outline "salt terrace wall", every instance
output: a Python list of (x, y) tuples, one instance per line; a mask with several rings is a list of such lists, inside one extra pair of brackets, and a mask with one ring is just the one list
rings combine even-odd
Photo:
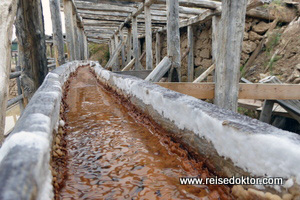
[(53, 195), (52, 181), (52, 177), (49, 164), (53, 130), (58, 128), (60, 105), (62, 94), (62, 88), (70, 73), (75, 71), (79, 65), (83, 65), (84, 63), (75, 61), (63, 65), (48, 74), (43, 83), (34, 95), (27, 106), (22, 115), (19, 119), (13, 131), (4, 142), (0, 150), (0, 200), (35, 199), (39, 199), (43, 200), (52, 199)]
[[(102, 68), (98, 64), (94, 69), (99, 80), (119, 94), (125, 97), (139, 109), (150, 116), (160, 125), (171, 133), (171, 137), (178, 139), (187, 147), (195, 151), (213, 166), (213, 170), (219, 175), (228, 177), (246, 175), (261, 177), (269, 176), (272, 177), (283, 177), (287, 182), (284, 187), (292, 187), (297, 188), (300, 181), (300, 136), (296, 134), (278, 129), (272, 126), (231, 111), (221, 109), (214, 105), (161, 87), (152, 83), (136, 78), (124, 75), (115, 74)], [(280, 192), (286, 192), (280, 185), (273, 188), (269, 188), (265, 191)]]

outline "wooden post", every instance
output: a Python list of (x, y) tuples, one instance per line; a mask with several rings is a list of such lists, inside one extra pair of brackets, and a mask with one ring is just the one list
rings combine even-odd
[[(121, 64), (122, 68), (125, 66), (125, 46), (126, 45), (122, 46), (121, 52), (122, 66)], [(122, 30), (120, 30), (120, 35), (121, 41), (125, 40), (124, 34)]]
[(160, 63), (161, 59), (161, 35), (158, 31), (156, 34), (156, 43), (155, 48), (156, 52), (155, 56), (156, 54), (156, 66)]
[(62, 26), (60, 10), (60, 1), (58, 0), (50, 0), (50, 7), (52, 23), (53, 39), (54, 49), (54, 53), (56, 64), (56, 66), (59, 66), (65, 63), (64, 50), (64, 43), (62, 30)]
[(74, 45), (75, 35), (74, 30), (73, 9), (73, 5), (71, 1), (69, 0), (63, 0), (64, 6), (65, 21), (66, 37), (67, 45), (68, 57), (69, 61), (72, 61), (76, 59), (75, 47)]
[(145, 23), (146, 41), (146, 69), (149, 70), (153, 69), (153, 61), (152, 44), (152, 33), (151, 10), (150, 6), (146, 6), (144, 7), (145, 17)]
[(145, 80), (153, 82), (159, 82), (160, 80), (166, 73), (170, 68), (172, 63), (170, 58), (166, 56), (159, 64), (146, 78)]
[[(216, 59), (218, 50), (218, 38), (217, 40), (219, 33), (218, 34), (219, 26), (221, 18), (220, 16), (213, 16), (212, 21), (212, 62), (215, 63), (216, 63)], [(212, 72), (214, 83), (216, 80), (216, 74), (214, 70)]]
[[(117, 55), (117, 59), (116, 57), (115, 62), (113, 67), (113, 71), (119, 71), (120, 69), (120, 61), (119, 59), (120, 51)], [(118, 48), (119, 42), (119, 38), (117, 34), (114, 34), (115, 48), (116, 49)]]
[(246, 10), (247, 4), (247, 0), (222, 0), (222, 13), (221, 17), (222, 31), (219, 31), (218, 42), (218, 48), (216, 60), (216, 83), (215, 96), (214, 103), (220, 107), (228, 110), (237, 111), (238, 104), (239, 82), (240, 59), (242, 46), (245, 23)]
[(180, 47), (180, 42), (179, 21), (179, 4), (178, 0), (167, 0), (167, 49), (168, 55), (171, 60), (172, 63), (171, 68), (169, 74), (169, 81), (172, 82), (180, 82), (181, 80), (181, 73), (180, 68), (181, 64)]
[(135, 65), (135, 70), (140, 70), (139, 61), (139, 51), (138, 42), (139, 44), (138, 37), (138, 32), (137, 17), (133, 17), (132, 20), (133, 37), (133, 56), (135, 59), (136, 60)]
[(9, 76), (10, 72), (11, 60), (11, 39), (12, 35), (13, 23), (15, 18), (17, 5), (17, 0), (0, 0), (0, 35), (1, 39), (0, 46), (0, 53), (1, 57), (0, 62), (0, 111), (1, 109), (0, 116), (0, 144), (2, 143), (4, 136), (5, 125), (6, 109), (7, 105), (8, 87)]
[(130, 61), (131, 63), (132, 53), (132, 33), (131, 35), (132, 30), (131, 27), (128, 27), (127, 42), (127, 47), (126, 51), (127, 55), (127, 65)]
[(266, 123), (270, 124), (271, 120), (272, 114), (274, 103), (274, 101), (270, 100), (265, 100), (263, 106), (263, 108), (261, 112), (259, 120)]
[(46, 52), (46, 48), (44, 28), (42, 9), (41, 1), (39, 0), (27, 1), (29, 0), (19, 0), (16, 19), (15, 25), (16, 27), (16, 34), (18, 39), (19, 45), (19, 55), (20, 65), (22, 69), (21, 80), (21, 84), (23, 92), (24, 98), (24, 104), (26, 105), (31, 98), (35, 92), (43, 82), (44, 79), (48, 72)]
[(188, 56), (188, 82), (193, 82), (194, 78), (194, 30), (192, 25), (191, 25), (189, 26), (188, 27), (188, 33), (187, 31), (188, 39), (188, 47), (189, 51)]
[(74, 38), (73, 43), (74, 43), (73, 47), (74, 45), (75, 56), (75, 60), (80, 60), (80, 51), (79, 34), (80, 36), (79, 29), (77, 23), (76, 12), (75, 14), (73, 3), (72, 5), (72, 12), (73, 24), (74, 34)]
[(83, 35), (84, 49), (84, 60), (88, 60), (89, 58), (89, 50), (87, 38), (83, 30)]

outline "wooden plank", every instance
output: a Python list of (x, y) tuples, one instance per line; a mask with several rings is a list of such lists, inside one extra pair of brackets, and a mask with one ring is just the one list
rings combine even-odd
[[(120, 61), (119, 59), (120, 53), (122, 49), (122, 47), (119, 53), (117, 53), (114, 65), (113, 64), (113, 69), (111, 70), (115, 71), (119, 71), (120, 69)], [(114, 42), (116, 51), (117, 51), (119, 44), (119, 38), (117, 34), (114, 34)]]
[(188, 56), (188, 82), (193, 82), (194, 78), (194, 31), (193, 26), (188, 26), (188, 33), (187, 31), (188, 39), (188, 47), (189, 51)]
[(0, 62), (0, 111), (1, 109), (0, 116), (0, 143), (2, 143), (4, 136), (3, 138), (5, 127), (5, 120), (6, 112), (5, 112), (7, 105), (8, 87), (9, 77), (11, 62), (11, 42), (13, 26), (14, 21), (16, 14), (17, 4), (17, 0), (1, 0), (0, 5), (0, 34), (1, 38), (0, 47), (0, 53), (1, 57)]
[[(122, 66), (122, 69), (124, 67), (126, 63), (125, 62), (126, 58), (125, 60), (125, 45), (123, 45), (121, 51)], [(120, 33), (120, 37), (122, 41), (126, 39), (125, 38), (123, 30), (121, 30)]]
[(181, 64), (180, 45), (180, 41), (179, 20), (179, 4), (178, 0), (167, 0), (167, 53), (169, 57), (171, 60), (171, 68), (169, 74), (169, 81), (172, 82), (180, 82), (181, 80), (181, 69), (180, 71)]
[(166, 56), (160, 63), (149, 75), (145, 80), (147, 81), (156, 82), (160, 81), (160, 80), (167, 72), (170, 68), (172, 63), (171, 64), (171, 60)]
[[(300, 90), (300, 85), (292, 84), (251, 84), (239, 83), (239, 99), (258, 99), (277, 100), (300, 99), (300, 93), (294, 92)], [(166, 88), (185, 94), (193, 96), (200, 99), (213, 99), (214, 95), (215, 83), (156, 83), (159, 85)]]
[(215, 64), (212, 65), (204, 72), (195, 80), (194, 79), (193, 83), (199, 83), (203, 81), (215, 68)]
[(216, 86), (214, 103), (220, 107), (228, 110), (237, 111), (238, 104), (239, 82), (240, 64), (241, 50), (242, 46), (245, 23), (246, 10), (247, 6), (247, 0), (224, 0), (222, 6), (222, 13), (221, 17), (222, 31), (218, 31), (219, 35), (217, 39), (218, 46), (217, 50), (216, 65)]
[(153, 61), (152, 44), (152, 33), (151, 16), (151, 10), (150, 6), (145, 6), (144, 11), (145, 9), (145, 22), (146, 40), (146, 69), (149, 70), (153, 69)]

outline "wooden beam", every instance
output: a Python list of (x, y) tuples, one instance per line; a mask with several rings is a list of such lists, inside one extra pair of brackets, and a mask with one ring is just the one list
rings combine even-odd
[(64, 43), (62, 30), (62, 26), (60, 10), (59, 6), (60, 2), (59, 0), (50, 0), (50, 7), (52, 24), (53, 38), (54, 51), (54, 55), (57, 67), (65, 63), (64, 47)]
[(120, 71), (126, 71), (130, 70), (133, 66), (135, 62), (135, 58), (134, 58)]
[(131, 61), (132, 55), (132, 28), (130, 27), (128, 27), (127, 40), (127, 47), (126, 51), (127, 57), (127, 64)]
[(75, 44), (75, 32), (74, 28), (75, 24), (74, 25), (73, 10), (73, 5), (71, 1), (69, 0), (63, 0), (64, 10), (65, 20), (66, 38), (68, 58), (69, 61), (72, 61), (76, 59)]
[(187, 31), (188, 39), (188, 47), (189, 51), (188, 56), (188, 82), (193, 82), (194, 78), (194, 31), (193, 26), (188, 26), (188, 33)]
[[(122, 49), (122, 47), (119, 53), (117, 53), (114, 65), (113, 64), (113, 69), (111, 70), (115, 71), (119, 71), (120, 69), (120, 61), (119, 59), (120, 53)], [(115, 43), (114, 41), (116, 51), (117, 51), (119, 44), (119, 38), (117, 34), (114, 34), (114, 39)]]
[[(123, 45), (121, 51), (122, 66), (122, 69), (124, 67), (126, 63), (125, 62), (125, 45)], [(125, 40), (124, 34), (122, 29), (120, 32), (120, 35), (121, 41)]]
[(118, 55), (120, 54), (122, 47), (125, 43), (125, 41), (121, 41), (118, 45), (113, 54), (107, 63), (105, 67), (107, 69), (108, 69), (112, 68), (114, 63), (115, 63), (116, 59), (118, 59)]
[(215, 64), (214, 64), (211, 66), (197, 78), (197, 79), (192, 82), (195, 83), (199, 83), (203, 81), (212, 71), (213, 73), (213, 71), (215, 68)]
[(273, 107), (275, 102), (271, 100), (265, 100), (263, 106), (262, 112), (260, 114), (259, 120), (266, 123), (270, 124), (272, 115)]
[(48, 72), (46, 52), (46, 48), (44, 27), (42, 6), (40, 0), (35, 0), (31, 1), (25, 0), (20, 0), (18, 6), (16, 19), (15, 23), (16, 29), (16, 34), (18, 39), (19, 49), (19, 59), (22, 70), (21, 80), (21, 84), (24, 96), (24, 102), (26, 106), (27, 104), (35, 92), (39, 87), (42, 83)]
[(6, 110), (7, 105), (8, 87), (9, 78), (11, 62), (11, 40), (12, 36), (13, 24), (16, 14), (17, 6), (17, 0), (0, 0), (0, 35), (1, 39), (0, 46), (0, 53), (1, 57), (0, 62), (0, 111), (1, 109), (0, 116), (0, 145), (2, 142), (4, 137)]
[(156, 67), (161, 61), (161, 33), (157, 32), (156, 35), (156, 43), (155, 48), (156, 54), (155, 52), (156, 58)]
[(145, 4), (145, 22), (146, 40), (146, 69), (149, 70), (153, 69), (153, 61), (152, 44), (152, 33), (151, 16), (151, 10), (150, 6), (146, 6)]
[(237, 111), (238, 103), (239, 79), (241, 50), (242, 46), (244, 32), (246, 11), (247, 5), (247, 0), (223, 0), (221, 20), (222, 27), (222, 31), (218, 30), (219, 36), (217, 40), (218, 46), (216, 61), (216, 86), (214, 103), (220, 107), (228, 110)]
[(180, 82), (181, 80), (181, 71), (180, 69), (181, 65), (180, 44), (179, 20), (179, 4), (178, 0), (167, 0), (167, 53), (171, 61), (171, 68), (169, 74), (169, 81), (176, 82)]
[(145, 80), (147, 81), (156, 82), (160, 81), (161, 78), (167, 73), (170, 68), (172, 63), (170, 59), (166, 56), (159, 64), (148, 76)]
[(140, 67), (138, 59), (139, 59), (139, 52), (138, 41), (139, 43), (138, 39), (137, 22), (137, 18), (135, 17), (133, 17), (132, 20), (133, 37), (133, 56), (136, 60), (138, 62), (135, 62), (135, 70), (140, 70)]
[[(278, 100), (300, 100), (300, 93), (294, 91), (300, 91), (300, 85), (292, 84), (253, 84), (239, 83), (239, 92), (238, 99), (255, 99)], [(177, 92), (185, 94), (201, 99), (213, 99), (214, 97), (215, 83), (164, 83), (158, 82), (160, 83), (156, 83), (161, 86)]]

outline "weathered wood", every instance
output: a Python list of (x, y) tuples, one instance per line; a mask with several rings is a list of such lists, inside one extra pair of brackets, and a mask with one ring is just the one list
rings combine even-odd
[(178, 0), (167, 0), (167, 53), (171, 61), (171, 68), (169, 74), (169, 81), (172, 82), (180, 82), (181, 80), (181, 71), (180, 69), (181, 65), (180, 44), (179, 20), (179, 4)]
[(188, 39), (188, 47), (189, 51), (188, 56), (188, 82), (193, 82), (194, 78), (194, 31), (193, 26), (188, 26), (188, 33), (187, 31)]
[(75, 36), (74, 27), (73, 10), (73, 5), (71, 1), (69, 0), (63, 0), (64, 11), (65, 19), (66, 38), (66, 39), (68, 58), (69, 61), (72, 61), (76, 59), (75, 46)]
[(149, 75), (145, 80), (153, 82), (157, 82), (160, 81), (161, 78), (167, 73), (170, 68), (172, 63), (170, 58), (166, 57), (164, 57), (164, 58)]
[(266, 123), (270, 124), (271, 120), (273, 107), (274, 105), (274, 101), (270, 100), (265, 100), (264, 105), (263, 103), (263, 108), (260, 114), (259, 120)]
[(84, 36), (83, 40), (84, 44), (84, 60), (88, 60), (89, 58), (89, 52), (88, 41), (86, 36), (84, 32), (83, 38)]
[(215, 64), (214, 64), (211, 66), (197, 78), (197, 79), (192, 82), (195, 83), (199, 83), (203, 81), (212, 71), (213, 73), (213, 71), (215, 68)]
[(145, 6), (145, 22), (146, 40), (146, 69), (149, 70), (153, 69), (153, 61), (152, 44), (152, 33), (151, 16), (151, 10), (150, 6)]
[(156, 54), (155, 52), (156, 60), (156, 66), (160, 63), (161, 59), (161, 33), (157, 32), (156, 35), (156, 41), (155, 48)]
[(22, 69), (21, 82), (24, 98), (25, 106), (42, 83), (48, 72), (46, 52), (46, 48), (43, 18), (41, 0), (26, 1), (28, 0), (20, 0), (18, 4), (17, 14), (15, 23), (16, 29), (16, 34), (18, 39), (19, 45), (19, 55), (20, 65)]
[(131, 63), (132, 53), (132, 33), (131, 35), (132, 30), (131, 27), (128, 27), (127, 40), (127, 46), (126, 50), (127, 60), (127, 65), (130, 61)]
[[(120, 66), (124, 67), (126, 63), (125, 58), (125, 45), (123, 45), (121, 51), (121, 55), (122, 65)], [(120, 37), (122, 41), (125, 40), (124, 34), (122, 29), (120, 32)]]
[[(118, 60), (118, 55), (120, 54), (122, 47), (125, 43), (125, 41), (121, 41), (118, 45), (113, 54), (107, 63), (105, 67), (107, 69), (111, 69), (109, 68), (115, 67), (113, 66), (116, 60), (117, 58)], [(114, 71), (116, 68), (113, 68)]]
[[(294, 93), (300, 90), (300, 85), (292, 84), (253, 84), (239, 83), (239, 92), (238, 99), (255, 99), (278, 100), (296, 100), (300, 99), (300, 93)], [(175, 91), (195, 97), (201, 99), (214, 99), (215, 90), (215, 83), (156, 83), (161, 86)]]
[(216, 61), (216, 86), (214, 103), (220, 107), (226, 109), (237, 111), (238, 103), (239, 80), (240, 60), (243, 38), (245, 24), (245, 20), (247, 4), (247, 0), (223, 0), (222, 9), (221, 22), (222, 26), (222, 30), (218, 31), (219, 35), (217, 40), (218, 46)]
[(18, 78), (21, 74), (21, 71), (18, 71), (10, 73), (9, 78), (10, 79)]
[(140, 70), (140, 67), (138, 59), (139, 57), (139, 50), (138, 43), (139, 43), (138, 39), (137, 22), (137, 18), (135, 17), (133, 17), (132, 20), (133, 37), (133, 57), (135, 58), (137, 62), (135, 62), (135, 70)]
[(153, 70), (141, 70), (137, 71), (126, 71), (116, 72), (114, 73), (120, 74), (134, 76), (141, 79), (145, 79), (152, 71)]
[[(117, 56), (117, 60), (116, 58), (113, 68), (113, 71), (119, 71), (120, 69), (120, 58), (119, 60), (120, 52), (122, 51), (120, 51)], [(114, 34), (115, 47), (117, 50), (119, 43), (119, 36), (116, 34)]]
[(120, 71), (126, 71), (130, 70), (133, 66), (135, 62), (135, 58), (134, 58)]
[(8, 86), (9, 77), (11, 62), (11, 42), (13, 23), (15, 18), (17, 6), (17, 0), (0, 0), (0, 36), (1, 40), (0, 45), (0, 53), (1, 57), (0, 62), (0, 111), (1, 109), (0, 116), (0, 144), (2, 144), (5, 127), (5, 119), (6, 113), (5, 111), (7, 106)]
[(54, 54), (56, 62), (56, 65), (57, 67), (65, 63), (64, 47), (64, 43), (62, 30), (62, 26), (60, 10), (59, 6), (60, 2), (59, 0), (50, 0), (50, 7), (52, 24), (53, 38), (54, 50)]

